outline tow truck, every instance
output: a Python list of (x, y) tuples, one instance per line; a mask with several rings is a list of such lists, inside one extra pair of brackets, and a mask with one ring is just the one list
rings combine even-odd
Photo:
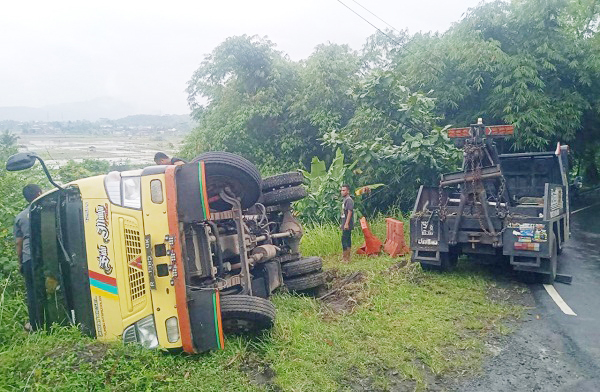
[(554, 151), (498, 154), (495, 141), (514, 134), (514, 127), (509, 125), (485, 126), (480, 118), (477, 123), (465, 128), (448, 129), (448, 135), (463, 152), (462, 170), (441, 175), (439, 187), (420, 186), (410, 220), (410, 238), (413, 262), (419, 262), (424, 269), (446, 271), (453, 268), (461, 254), (482, 255), (490, 262), (509, 262), (514, 269), (539, 278), (545, 282), (553, 282), (557, 276), (558, 255), (569, 238), (569, 215), (568, 146), (558, 144)]

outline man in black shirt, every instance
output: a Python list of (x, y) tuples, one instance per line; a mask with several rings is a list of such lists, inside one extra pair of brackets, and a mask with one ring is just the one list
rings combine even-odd
[(345, 184), (341, 188), (341, 195), (343, 199), (341, 215), (341, 223), (340, 227), (342, 231), (342, 245), (343, 253), (342, 262), (346, 263), (350, 261), (351, 253), (351, 235), (354, 224), (354, 202), (350, 195), (350, 190), (349, 185)]
[(179, 158), (173, 157), (174, 158), (169, 158), (165, 153), (161, 152), (157, 152), (154, 157), (154, 160), (157, 165), (182, 165), (186, 163), (185, 161)]

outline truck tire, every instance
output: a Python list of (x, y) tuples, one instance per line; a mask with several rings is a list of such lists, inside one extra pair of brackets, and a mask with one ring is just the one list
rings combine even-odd
[(271, 206), (280, 204), (289, 203), (300, 200), (307, 196), (307, 191), (301, 186), (277, 189), (267, 193), (264, 193), (262, 197), (262, 204), (265, 206)]
[(425, 262), (420, 262), (422, 269), (426, 271), (434, 271), (445, 272), (452, 271), (456, 267), (458, 260), (458, 254), (456, 253), (444, 252), (440, 252), (440, 256), (441, 264), (439, 265), (430, 264)]
[(302, 173), (298, 171), (294, 172), (290, 172), (277, 175), (269, 177), (263, 179), (262, 186), (262, 192), (269, 192), (279, 188), (297, 186), (302, 184), (304, 180), (304, 177)]
[(230, 188), (233, 194), (241, 199), (241, 205), (244, 209), (249, 208), (254, 205), (261, 195), (261, 176), (256, 166), (244, 158), (234, 154), (226, 152), (208, 152), (200, 155), (193, 159), (192, 162), (204, 161), (206, 173), (207, 191), (209, 200), (215, 198), (217, 199), (209, 203), (212, 210), (223, 211), (231, 209), (231, 205), (218, 197), (220, 192), (226, 187)]
[(298, 253), (287, 253), (282, 255), (274, 257), (274, 260), (278, 261), (281, 265), (282, 264), (295, 261), (301, 258), (301, 255)]
[(284, 283), (290, 291), (300, 291), (311, 290), (321, 286), (325, 284), (325, 277), (322, 271), (321, 272), (313, 273), (295, 277), (288, 279), (284, 279)]
[(263, 298), (245, 295), (224, 295), (220, 297), (221, 314), (224, 332), (228, 334), (250, 334), (259, 332), (272, 327), (274, 323), (276, 313), (274, 304), (270, 301)]
[(558, 250), (557, 239), (555, 234), (553, 234), (553, 243), (550, 254), (549, 265), (550, 269), (550, 273), (541, 274), (541, 282), (545, 284), (552, 284), (556, 278), (558, 259)]
[(291, 278), (291, 277), (303, 275), (321, 270), (323, 265), (321, 257), (309, 257), (307, 258), (303, 258), (299, 260), (289, 262), (282, 265), (282, 274), (284, 278)]

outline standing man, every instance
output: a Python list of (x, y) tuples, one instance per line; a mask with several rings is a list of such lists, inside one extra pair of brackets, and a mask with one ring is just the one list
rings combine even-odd
[(165, 153), (161, 152), (157, 152), (154, 157), (154, 160), (157, 165), (182, 165), (186, 163), (185, 161), (179, 158), (173, 157), (174, 158), (169, 158)]
[[(14, 236), (16, 240), (16, 249), (20, 272), (24, 275), (27, 294), (27, 304), (30, 322), (25, 325), (26, 330), (31, 330), (34, 324), (35, 319), (33, 315), (35, 307), (33, 292), (33, 269), (30, 245), (30, 223), (29, 218), (30, 208), (30, 204), (25, 209), (16, 216), (14, 227)], [(41, 189), (37, 184), (28, 184), (23, 189), (23, 197), (30, 203), (43, 193)]]
[(341, 220), (342, 238), (342, 245), (343, 253), (342, 262), (347, 263), (350, 261), (351, 253), (351, 235), (354, 224), (354, 202), (350, 195), (350, 189), (349, 185), (345, 184), (341, 186), (341, 195), (343, 199), (342, 204)]

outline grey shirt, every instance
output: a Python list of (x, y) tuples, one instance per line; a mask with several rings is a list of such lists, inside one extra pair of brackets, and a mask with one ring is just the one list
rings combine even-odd
[(346, 196), (342, 202), (341, 223), (341, 228), (343, 229), (345, 224), (347, 215), (349, 211), (352, 211), (352, 215), (349, 224), (349, 229), (352, 230), (354, 226), (354, 204), (353, 200), (350, 196)]
[(29, 206), (26, 208), (16, 216), (14, 225), (14, 229), (13, 233), (15, 238), (23, 238), (22, 251), (22, 262), (24, 263), (31, 260), (30, 239), (30, 227), (29, 216), (30, 208)]

